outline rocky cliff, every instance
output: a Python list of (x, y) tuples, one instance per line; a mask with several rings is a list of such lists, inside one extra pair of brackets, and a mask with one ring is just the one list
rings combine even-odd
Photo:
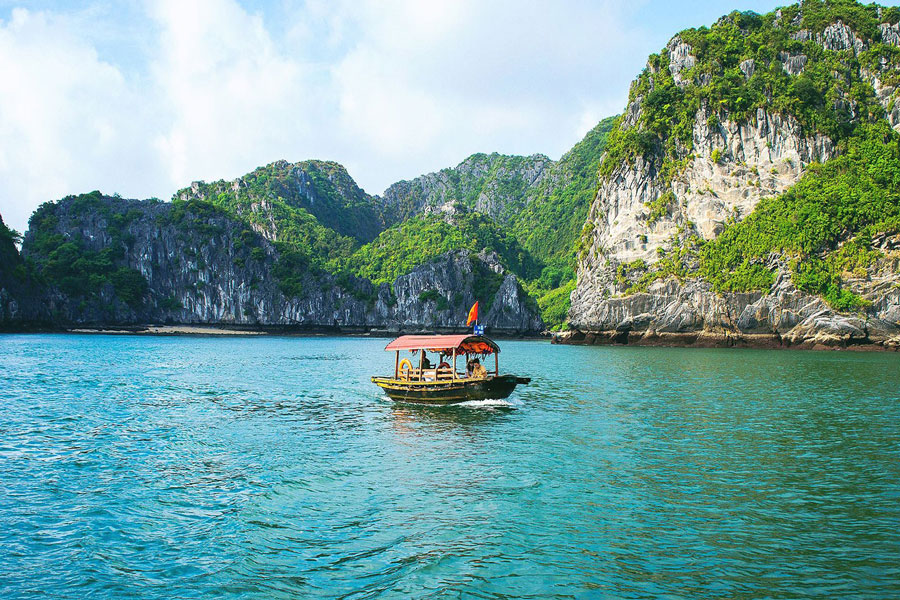
[[(877, 146), (897, 144), (898, 137), (878, 128), (881, 121), (897, 127), (895, 100), (900, 61), (896, 60), (898, 13), (873, 6), (810, 1), (766, 15), (735, 12), (708, 29), (690, 30), (675, 36), (660, 54), (652, 56), (631, 89), (627, 109), (611, 134), (609, 150), (600, 169), (601, 183), (584, 228), (579, 248), (578, 281), (569, 315), (572, 341), (829, 346), (872, 344), (897, 346), (900, 341), (900, 281), (897, 228), (896, 153), (884, 153)], [(877, 212), (855, 199), (870, 192), (882, 205)], [(884, 163), (874, 171), (867, 164), (877, 154)], [(843, 170), (819, 167), (832, 165), (839, 155)]]
[(388, 284), (376, 285), (348, 274), (333, 274), (315, 267), (296, 254), (283, 252), (278, 246), (223, 209), (196, 198), (170, 203), (112, 198), (95, 193), (46, 204), (35, 212), (23, 244), (23, 255), (47, 284), (41, 301), (57, 324), (67, 326), (109, 326), (160, 323), (194, 323), (298, 328), (377, 329), (409, 331), (461, 327), (469, 307), (478, 297), (487, 308), (481, 321), (496, 331), (522, 333), (539, 331), (542, 325), (533, 302), (529, 302), (513, 274), (506, 273), (494, 255), (479, 255), (464, 251), (445, 254)]

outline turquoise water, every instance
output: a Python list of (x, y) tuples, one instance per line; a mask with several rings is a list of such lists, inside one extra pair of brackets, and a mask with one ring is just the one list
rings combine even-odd
[(3, 598), (748, 598), (900, 598), (900, 356), (893, 354), (559, 347), (537, 342), (504, 342), (500, 366), (534, 380), (506, 402), (439, 408), (391, 404), (367, 379), (392, 367), (394, 358), (381, 351), (387, 340), (335, 338), (192, 338), (32, 335), (0, 337), (0, 593)]

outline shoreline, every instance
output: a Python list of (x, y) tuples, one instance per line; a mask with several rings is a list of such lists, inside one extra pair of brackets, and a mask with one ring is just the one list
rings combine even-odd
[(792, 350), (871, 352), (900, 352), (900, 337), (875, 340), (867, 338), (856, 338), (821, 335), (806, 339), (790, 339), (776, 334), (750, 334), (702, 331), (686, 332), (614, 331), (570, 331), (552, 335), (550, 344), (582, 346), (618, 346), (692, 348)]
[[(502, 340), (547, 341), (552, 345), (681, 348), (789, 350), (872, 352), (900, 352), (900, 338), (873, 340), (866, 338), (840, 338), (833, 336), (794, 340), (771, 334), (743, 334), (701, 331), (695, 332), (583, 331), (571, 330), (566, 332), (524, 333), (512, 331), (487, 331), (491, 338)], [(0, 334), (63, 334), (102, 335), (226, 337), (316, 337), (393, 338), (403, 335), (432, 335), (469, 333), (469, 328), (454, 328), (395, 330), (359, 327), (285, 326), (253, 326), (185, 324), (171, 325), (148, 324), (144, 325), (54, 327), (31, 324), (27, 326), (0, 329)]]
[[(471, 332), (469, 328), (454, 328), (395, 330), (372, 328), (297, 326), (237, 326), (218, 324), (212, 325), (190, 324), (166, 325), (149, 324), (141, 325), (58, 327), (41, 326), (37, 325), (0, 329), (0, 334), (49, 334), (116, 335), (157, 336), (239, 337), (273, 336), (292, 337), (359, 337), (392, 338), (402, 335), (425, 335), (458, 334)], [(549, 336), (538, 333), (523, 333), (512, 331), (487, 331), (491, 337), (496, 339), (549, 340)]]

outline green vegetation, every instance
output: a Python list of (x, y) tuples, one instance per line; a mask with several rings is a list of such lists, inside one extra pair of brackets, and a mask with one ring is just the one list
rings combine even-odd
[(273, 274), (279, 282), (279, 287), (283, 294), (289, 298), (302, 297), (304, 288), (303, 283), (304, 274), (309, 270), (310, 264), (308, 253), (295, 250), (290, 244), (277, 244), (279, 254), (273, 270)]
[(260, 206), (257, 199), (247, 194), (221, 193), (212, 198), (211, 202), (195, 199), (173, 201), (177, 205), (185, 205), (190, 212), (196, 212), (201, 205), (214, 206), (231, 217), (267, 230), (273, 228), (277, 233), (275, 237), (281, 248), (303, 255), (303, 265), (323, 271), (329, 259), (348, 258), (358, 244), (354, 238), (342, 235), (320, 223), (317, 218), (304, 208), (294, 206), (280, 199), (270, 200), (267, 210), (256, 210)]
[(435, 308), (438, 312), (450, 309), (450, 304), (447, 299), (436, 290), (431, 289), (423, 292), (418, 296), (420, 302), (435, 302)]
[[(36, 258), (34, 265), (37, 274), (43, 282), (57, 288), (74, 298), (96, 298), (107, 286), (111, 286), (118, 298), (135, 308), (141, 304), (148, 290), (147, 281), (139, 271), (118, 264), (124, 257), (124, 248), (120, 245), (110, 245), (99, 251), (90, 250), (83, 239), (76, 237), (66, 237), (57, 232), (57, 218), (53, 211), (56, 205), (44, 204), (32, 216), (30, 228), (32, 232), (31, 249)], [(97, 198), (89, 195), (78, 199), (87, 202)]]
[(658, 280), (664, 280), (670, 277), (675, 277), (682, 280), (688, 277), (697, 277), (696, 269), (691, 266), (696, 260), (698, 251), (703, 245), (703, 241), (697, 235), (690, 235), (679, 244), (673, 239), (673, 249), (669, 251), (658, 248), (657, 252), (661, 258), (649, 265), (641, 259), (619, 265), (616, 270), (616, 281), (619, 287), (624, 289), (623, 295), (628, 295), (647, 292), (651, 284)]
[(0, 285), (2, 285), (7, 276), (11, 276), (20, 282), (24, 282), (27, 278), (27, 270), (16, 246), (21, 240), (21, 234), (5, 225), (0, 217)]
[(537, 301), (543, 320), (551, 330), (559, 330), (564, 329), (568, 312), (571, 306), (570, 297), (575, 288), (576, 282), (574, 278), (568, 280), (566, 283), (559, 287), (554, 288), (540, 296)]
[(278, 161), (257, 169), (241, 178), (236, 185), (221, 180), (213, 183), (198, 183), (196, 189), (186, 188), (176, 193), (176, 198), (201, 198), (225, 209), (241, 220), (253, 222), (269, 229), (273, 220), (279, 241), (303, 245), (318, 241), (322, 236), (331, 237), (321, 231), (315, 232), (306, 231), (317, 225), (338, 238), (351, 238), (363, 243), (370, 241), (388, 224), (391, 218), (374, 199), (361, 190), (340, 163), (327, 161), (309, 160), (294, 164)]
[(811, 165), (801, 181), (779, 197), (762, 200), (751, 214), (741, 222), (733, 224), (701, 250), (701, 274), (722, 291), (768, 290), (775, 276), (764, 264), (772, 252), (790, 255), (794, 282), (800, 289), (820, 295), (836, 310), (855, 310), (865, 306), (861, 299), (841, 286), (841, 274), (845, 272), (861, 275), (881, 254), (870, 247), (872, 236), (878, 233), (900, 231), (900, 136), (884, 122), (859, 127), (856, 134), (841, 144), (840, 155), (822, 165)]
[(440, 185), (432, 185), (431, 176), (424, 176), (412, 182), (400, 182), (388, 190), (385, 195), (396, 205), (394, 216), (398, 222), (414, 217), (421, 213), (423, 206), (432, 206), (450, 203), (465, 211), (475, 211), (480, 197), (487, 196), (498, 206), (496, 217), (499, 222), (505, 224), (515, 217), (523, 205), (530, 183), (524, 174), (534, 169), (538, 163), (547, 162), (547, 158), (539, 155), (525, 156), (477, 153), (470, 156), (456, 167), (442, 169), (436, 175), (440, 181)]
[[(880, 41), (879, 22), (897, 19), (897, 9), (887, 10), (879, 20), (876, 7), (860, 5), (852, 0), (806, 0), (801, 13), (799, 4), (783, 8), (780, 21), (774, 13), (732, 12), (709, 28), (689, 29), (678, 34), (682, 41), (690, 46), (697, 63), (679, 74), (687, 84), (679, 88), (669, 68), (668, 51), (650, 56), (647, 67), (632, 87), (628, 101), (643, 100), (641, 114), (635, 127), (623, 128), (624, 120), (617, 122), (609, 137), (609, 154), (601, 166), (601, 175), (608, 177), (622, 161), (633, 162), (637, 156), (659, 156), (661, 173), (667, 182), (686, 165), (693, 145), (692, 133), (695, 115), (704, 107), (714, 125), (723, 111), (733, 120), (746, 121), (760, 109), (794, 116), (808, 133), (821, 132), (836, 140), (848, 137), (858, 121), (871, 122), (883, 117), (884, 111), (874, 95), (873, 87), (861, 78), (859, 64), (872, 67), (885, 56), (900, 65), (900, 51)], [(823, 49), (814, 39), (803, 41), (791, 37), (801, 29), (809, 29), (814, 36), (839, 18), (856, 32), (876, 41), (858, 58), (850, 51), (836, 52)], [(808, 57), (803, 72), (794, 76), (786, 74), (781, 60), (801, 54)], [(748, 79), (741, 69), (741, 63), (753, 60), (754, 70)], [(720, 151), (712, 158), (717, 162), (723, 158)], [(800, 12), (800, 24), (792, 24)]]
[(10, 246), (14, 246), (21, 242), (21, 234), (15, 230), (8, 227), (0, 217), (0, 246), (7, 248)]
[(140, 304), (147, 293), (149, 288), (146, 278), (138, 271), (134, 269), (126, 267), (120, 267), (108, 274), (109, 279), (114, 289), (117, 296), (126, 303), (132, 306), (136, 306)]
[(668, 215), (672, 206), (676, 203), (676, 198), (673, 192), (670, 190), (665, 192), (652, 201), (645, 204), (650, 210), (647, 219), (647, 223), (651, 225), (660, 219)]
[(526, 278), (533, 277), (539, 273), (538, 264), (518, 243), (515, 239), (508, 235), (487, 216), (477, 213), (461, 213), (451, 222), (437, 215), (427, 215), (411, 218), (383, 232), (372, 242), (360, 248), (346, 261), (333, 261), (332, 267), (345, 267), (359, 276), (368, 278), (376, 284), (388, 283), (447, 252), (458, 250), (466, 250), (477, 253), (486, 250), (496, 252), (509, 270)]
[(528, 191), (528, 202), (523, 210), (510, 221), (512, 233), (527, 250), (538, 260), (550, 265), (574, 267), (576, 256), (575, 244), (586, 219), (589, 208), (599, 188), (598, 170), (609, 134), (615, 122), (615, 117), (603, 120), (559, 160), (550, 175), (534, 188)]

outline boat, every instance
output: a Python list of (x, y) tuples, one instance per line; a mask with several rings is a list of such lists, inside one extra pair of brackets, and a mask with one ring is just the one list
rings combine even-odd
[[(499, 374), (499, 345), (483, 335), (464, 334), (460, 335), (404, 335), (390, 342), (384, 349), (389, 352), (395, 352), (395, 368), (392, 376), (374, 376), (370, 379), (393, 400), (434, 404), (449, 404), (475, 400), (502, 399), (509, 397), (517, 386), (529, 384), (531, 379), (508, 374)], [(476, 368), (472, 371), (457, 371), (457, 360), (464, 357), (466, 366), (493, 354), (494, 371)], [(426, 352), (438, 353), (439, 357), (437, 366), (430, 366)], [(411, 351), (414, 360), (400, 357), (401, 351)]]

